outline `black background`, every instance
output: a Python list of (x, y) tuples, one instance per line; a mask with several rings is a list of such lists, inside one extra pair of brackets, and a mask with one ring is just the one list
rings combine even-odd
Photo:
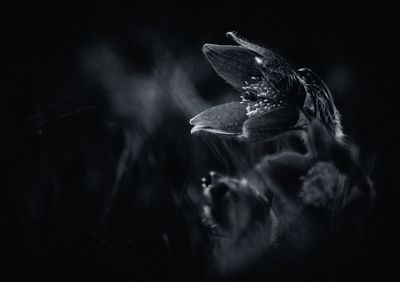
[[(207, 146), (201, 148), (209, 156), (201, 160), (188, 154), (192, 145), (203, 146), (201, 140), (192, 141), (186, 117), (175, 113), (169, 115), (159, 130), (144, 139), (145, 143), (125, 175), (123, 185), (135, 191), (118, 193), (109, 223), (99, 229), (98, 225), (115, 172), (118, 157), (123, 149), (123, 128), (127, 126), (125, 120), (111, 114), (107, 106), (106, 92), (94, 78), (83, 70), (82, 63), (96, 46), (107, 44), (123, 62), (128, 73), (148, 75), (160, 64), (153, 50), (159, 48), (167, 50), (177, 63), (191, 56), (196, 63), (188, 73), (202, 99), (216, 105), (218, 93), (230, 90), (213, 72), (201, 54), (202, 45), (208, 42), (226, 44), (225, 32), (234, 30), (249, 39), (277, 50), (296, 67), (308, 67), (316, 71), (330, 86), (343, 117), (345, 131), (360, 148), (360, 154), (365, 166), (370, 168), (377, 192), (377, 205), (367, 237), (368, 248), (364, 250), (360, 262), (355, 264), (351, 277), (387, 277), (394, 271), (397, 221), (397, 103), (397, 69), (394, 42), (397, 36), (395, 18), (388, 7), (351, 7), (330, 2), (322, 7), (264, 2), (223, 3), (219, 6), (215, 3), (197, 2), (182, 5), (153, 3), (124, 5), (110, 4), (77, 5), (63, 4), (56, 5), (22, 4), (2, 9), (2, 64), (6, 71), (2, 78), (0, 112), (1, 146), (1, 232), (2, 266), (13, 274), (63, 277), (85, 275), (100, 277), (106, 274), (150, 279), (191, 275), (189, 279), (202, 279), (201, 259), (192, 253), (194, 247), (184, 239), (188, 227), (181, 227), (175, 235), (177, 243), (170, 254), (159, 235), (179, 211), (168, 189), (175, 186), (179, 196), (183, 187), (195, 179), (194, 183), (210, 169), (224, 168)], [(150, 191), (151, 205), (145, 205), (137, 199), (144, 190)], [(60, 115), (87, 107), (91, 108), (47, 123)], [(155, 155), (155, 165), (142, 164), (149, 154)], [(126, 243), (126, 234), (130, 234), (132, 242)]]

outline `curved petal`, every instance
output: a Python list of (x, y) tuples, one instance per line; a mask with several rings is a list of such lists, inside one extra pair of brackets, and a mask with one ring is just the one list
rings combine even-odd
[(289, 63), (281, 56), (277, 53), (271, 50), (250, 42), (240, 37), (234, 32), (228, 32), (226, 35), (237, 43), (241, 46), (258, 54), (261, 58), (257, 57), (256, 62), (258, 67), (262, 69), (262, 71), (269, 75), (274, 73), (282, 75), (286, 75), (293, 72), (293, 70)]
[(285, 132), (291, 129), (297, 122), (299, 118), (299, 109), (296, 107), (285, 106), (281, 106), (274, 109), (261, 115), (251, 118), (244, 123), (243, 130), (243, 135), (248, 141), (252, 142), (266, 140), (281, 133)]
[(242, 87), (245, 86), (252, 81), (252, 77), (260, 77), (261, 73), (255, 63), (255, 58), (258, 54), (244, 47), (238, 46), (207, 44), (203, 45), (203, 52), (215, 71), (225, 80), (231, 85), (237, 89), (242, 91)]
[(247, 120), (246, 109), (246, 104), (242, 104), (238, 102), (231, 102), (229, 103), (223, 104), (207, 109), (191, 119), (189, 123), (194, 126), (191, 131), (192, 134), (196, 132), (202, 131), (226, 135), (241, 135), (242, 133), (243, 123)]
[(231, 31), (226, 33), (226, 36), (234, 41), (241, 46), (246, 48), (247, 49), (251, 50), (261, 56), (263, 56), (269, 52), (271, 51), (267, 49), (256, 44), (249, 42), (246, 40), (238, 36), (236, 32)]

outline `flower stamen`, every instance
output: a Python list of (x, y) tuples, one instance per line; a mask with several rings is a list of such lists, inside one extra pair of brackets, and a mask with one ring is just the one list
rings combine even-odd
[(240, 97), (242, 99), (240, 103), (248, 102), (248, 106), (246, 108), (248, 118), (256, 115), (265, 113), (277, 107), (284, 105), (284, 99), (282, 99), (281, 94), (276, 91), (269, 85), (265, 79), (257, 79), (255, 76), (250, 78), (255, 81), (251, 83), (247, 81), (243, 82), (246, 84), (242, 88), (244, 91)]

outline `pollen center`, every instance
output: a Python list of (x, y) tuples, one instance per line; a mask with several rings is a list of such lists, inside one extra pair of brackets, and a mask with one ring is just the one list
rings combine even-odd
[(251, 77), (252, 82), (245, 81), (245, 86), (242, 87), (243, 91), (241, 96), (240, 96), (242, 100), (241, 103), (248, 103), (248, 106), (246, 108), (248, 118), (268, 112), (277, 107), (281, 106), (285, 104), (285, 102), (282, 96), (277, 89), (275, 89), (263, 79), (260, 79), (255, 77)]

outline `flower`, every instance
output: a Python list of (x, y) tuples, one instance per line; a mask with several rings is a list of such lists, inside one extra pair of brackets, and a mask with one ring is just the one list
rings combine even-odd
[(337, 131), (337, 136), (342, 137), (339, 114), (334, 105), (332, 97), (328, 89), (321, 79), (308, 69), (302, 69), (296, 70), (292, 67), (277, 53), (242, 39), (232, 32), (228, 32), (227, 36), (234, 40), (239, 46), (207, 44), (203, 45), (203, 52), (215, 71), (232, 86), (241, 93), (241, 101), (227, 103), (207, 109), (191, 119), (190, 123), (193, 127), (190, 133), (203, 132), (208, 132), (221, 135), (238, 137), (250, 141), (257, 141), (264, 140), (302, 125), (305, 120), (309, 120), (313, 117), (317, 118), (333, 132)]

